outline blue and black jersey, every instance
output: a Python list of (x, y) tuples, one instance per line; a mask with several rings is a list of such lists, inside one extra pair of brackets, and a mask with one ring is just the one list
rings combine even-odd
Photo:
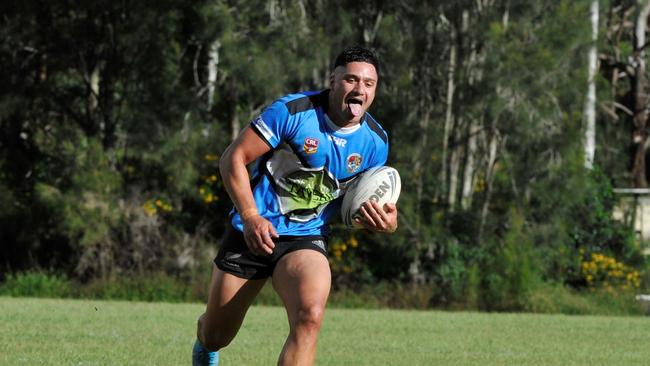
[[(365, 113), (359, 125), (346, 128), (339, 127), (330, 120), (326, 114), (329, 91), (304, 92), (288, 95), (276, 101), (264, 110), (261, 115), (251, 122), (251, 127), (272, 149), (257, 160), (253, 171), (251, 184), (255, 201), (260, 215), (269, 220), (274, 226), (279, 235), (294, 236), (327, 235), (330, 223), (339, 217), (340, 205), (347, 184), (362, 172), (372, 167), (385, 165), (388, 153), (388, 141), (386, 132), (369, 113)], [(234, 209), (231, 213), (233, 226), (243, 231), (243, 226), (239, 215)]]

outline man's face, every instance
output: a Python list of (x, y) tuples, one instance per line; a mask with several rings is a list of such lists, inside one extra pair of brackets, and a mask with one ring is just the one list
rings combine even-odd
[(378, 76), (375, 68), (372, 64), (364, 62), (352, 62), (342, 66), (338, 66), (330, 76), (330, 86), (329, 117), (338, 125), (342, 127), (350, 126), (359, 123), (361, 118), (371, 105), (374, 99), (378, 80)]

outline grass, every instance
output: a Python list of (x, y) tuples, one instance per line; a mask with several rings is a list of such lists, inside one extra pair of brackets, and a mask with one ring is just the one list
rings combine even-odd
[[(476, 313), (464, 312), (328, 309), (320, 338), (317, 365), (635, 365), (647, 364), (650, 359), (650, 317), (620, 317)], [(188, 365), (194, 337), (196, 319), (205, 307), (200, 304), (182, 304), (0, 297), (0, 365)], [(288, 329), (283, 308), (278, 307), (253, 306), (238, 337), (221, 355), (223, 365), (271, 365), (275, 363)]]

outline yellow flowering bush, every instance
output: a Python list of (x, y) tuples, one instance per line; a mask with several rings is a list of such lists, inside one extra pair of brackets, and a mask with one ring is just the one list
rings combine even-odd
[[(220, 183), (217, 175), (215, 172), (215, 164), (219, 159), (219, 155), (209, 154), (205, 154), (203, 157), (205, 164), (201, 164), (201, 170), (213, 172), (206, 175), (201, 176), (197, 183), (197, 190), (199, 198), (207, 205), (211, 204), (219, 199), (216, 193), (220, 189), (219, 185)], [(163, 197), (155, 197), (144, 202), (141, 206), (147, 216), (152, 216), (163, 213), (171, 213), (174, 209), (170, 200)], [(168, 176), (167, 181), (174, 181), (174, 176)], [(127, 170), (130, 173), (133, 167), (128, 165)]]
[(214, 192), (216, 189), (217, 176), (213, 174), (204, 178), (202, 183), (199, 188), (199, 193), (204, 203), (209, 204), (219, 199)]
[[(218, 197), (215, 192), (219, 191), (218, 182), (218, 176), (215, 174), (211, 174), (203, 177), (200, 183), (198, 190), (199, 195), (204, 203), (208, 205), (218, 200)], [(211, 172), (215, 169), (215, 164), (219, 159), (219, 155), (209, 154), (205, 154), (204, 159), (207, 163), (208, 168)]]
[(160, 198), (150, 199), (143, 203), (142, 207), (145, 212), (148, 216), (153, 216), (160, 212), (166, 213), (171, 212), (173, 208), (172, 204), (168, 201), (164, 199)]
[(358, 262), (353, 260), (350, 255), (345, 256), (345, 253), (350, 253), (360, 245), (357, 239), (354, 235), (351, 235), (345, 240), (338, 238), (332, 241), (329, 249), (332, 256), (330, 258), (330, 265), (333, 273), (347, 274), (353, 272), (354, 264)]
[(593, 253), (584, 257), (580, 265), (580, 274), (590, 288), (603, 288), (607, 290), (640, 288), (641, 283), (639, 271), (626, 265), (612, 257), (599, 253)]

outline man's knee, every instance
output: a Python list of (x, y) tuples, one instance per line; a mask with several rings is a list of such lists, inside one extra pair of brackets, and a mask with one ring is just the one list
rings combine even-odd
[(220, 350), (224, 348), (229, 345), (233, 338), (231, 337), (221, 337), (218, 335), (210, 335), (202, 341), (201, 342), (205, 349), (211, 352), (215, 352)]
[(217, 329), (208, 329), (205, 324), (204, 315), (199, 318), (198, 322), (197, 337), (205, 349), (211, 352), (219, 351), (220, 349), (224, 348), (230, 344), (234, 337), (234, 334), (226, 334), (222, 332)]
[(298, 312), (296, 328), (300, 328), (301, 332), (318, 332), (321, 326), (322, 321), (324, 314), (324, 306), (320, 304), (314, 304), (301, 307)]
[(201, 343), (205, 349), (211, 352), (219, 351), (220, 349), (224, 348), (230, 344), (234, 337), (234, 336), (224, 334), (218, 331), (214, 331), (210, 332), (204, 332), (198, 337)]

